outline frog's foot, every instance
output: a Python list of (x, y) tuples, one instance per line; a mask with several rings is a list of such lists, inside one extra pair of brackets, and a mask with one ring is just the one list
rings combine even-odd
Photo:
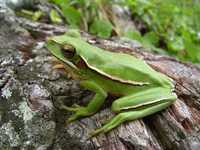
[(63, 104), (62, 109), (73, 112), (75, 113), (67, 119), (67, 123), (69, 123), (78, 119), (79, 118), (89, 116), (91, 115), (91, 111), (90, 113), (87, 109), (87, 107), (83, 107), (76, 104), (75, 103), (72, 107), (64, 106)]
[(101, 133), (105, 133), (110, 131), (112, 129), (116, 127), (121, 124), (121, 123), (125, 121), (125, 119), (124, 121), (125, 117), (123, 113), (116, 115), (115, 117), (108, 121), (106, 121), (106, 124), (101, 127), (102, 128), (97, 129), (94, 131), (90, 133), (90, 137), (96, 136), (97, 135)]

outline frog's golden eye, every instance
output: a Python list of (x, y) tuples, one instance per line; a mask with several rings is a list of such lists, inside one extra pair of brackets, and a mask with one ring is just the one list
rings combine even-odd
[(64, 56), (68, 58), (72, 58), (75, 54), (75, 48), (73, 46), (69, 45), (63, 45), (62, 49), (61, 49)]

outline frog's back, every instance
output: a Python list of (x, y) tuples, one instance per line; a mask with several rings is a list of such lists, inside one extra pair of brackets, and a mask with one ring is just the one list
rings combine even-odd
[(62, 38), (64, 39), (59, 39), (61, 43), (62, 40), (76, 48), (76, 50), (85, 62), (91, 69), (96, 71), (103, 75), (108, 77), (114, 80), (119, 80), (117, 81), (131, 84), (136, 85), (157, 84), (167, 84), (164, 82), (168, 82), (170, 83), (169, 79), (164, 75), (154, 70), (142, 60), (135, 57), (134, 56), (122, 53), (116, 53), (107, 51), (91, 45), (81, 39), (67, 36), (66, 36)]

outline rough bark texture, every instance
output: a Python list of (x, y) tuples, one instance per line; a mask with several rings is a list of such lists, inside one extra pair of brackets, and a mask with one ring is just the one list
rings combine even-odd
[(114, 39), (110, 40), (105, 40), (96, 38), (84, 33), (82, 35), (88, 42), (112, 51), (119, 51), (135, 55), (142, 58), (154, 68), (159, 71), (171, 77), (175, 81), (178, 100), (170, 107), (163, 111), (143, 119), (138, 120), (125, 123), (107, 134), (103, 134), (88, 140), (87, 137), (89, 132), (102, 125), (102, 123), (113, 115), (109, 109), (113, 97), (109, 97), (107, 102), (100, 112), (93, 116), (79, 120), (66, 126), (64, 121), (70, 114), (58, 109), (60, 102), (70, 105), (74, 103), (86, 104), (88, 99), (94, 94), (79, 87), (78, 82), (67, 79), (62, 71), (52, 70), (52, 57), (49, 53), (43, 46), (45, 38), (50, 35), (61, 34), (67, 30), (67, 28), (39, 23), (34, 23), (24, 19), (14, 17), (10, 19), (6, 17), (1, 17), (0, 24), (0, 122), (0, 146), (3, 150), (4, 148), (17, 149), (44, 149), (63, 150), (70, 149), (75, 150), (79, 149), (88, 150), (98, 149), (105, 150), (122, 150), (141, 149), (156, 150), (169, 149), (192, 150), (198, 150), (200, 146), (200, 69), (192, 64), (180, 62), (172, 58), (163, 56), (155, 55), (145, 51), (140, 44), (134, 41)]

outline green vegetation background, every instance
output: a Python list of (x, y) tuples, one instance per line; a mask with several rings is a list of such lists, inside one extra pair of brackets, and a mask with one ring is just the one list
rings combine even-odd
[[(139, 41), (145, 47), (155, 52), (174, 56), (181, 60), (190, 61), (199, 65), (200, 63), (200, 0), (48, 0), (57, 7), (51, 9), (49, 16), (51, 23), (58, 24), (65, 24), (72, 28), (77, 28), (103, 38), (109, 38), (112, 36), (118, 36), (121, 38), (130, 38)], [(130, 11), (131, 18), (136, 25), (135, 28), (124, 27), (126, 30), (121, 30), (117, 23), (115, 23), (115, 15), (110, 8), (117, 5)], [(42, 13), (38, 11), (33, 13), (32, 19), (36, 20), (41, 17)]]

